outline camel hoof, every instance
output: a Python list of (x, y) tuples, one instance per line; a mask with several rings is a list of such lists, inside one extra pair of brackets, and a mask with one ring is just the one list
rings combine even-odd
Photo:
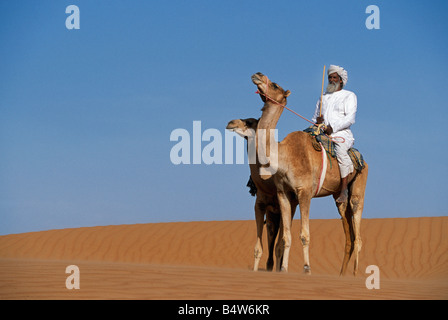
[(307, 275), (311, 275), (311, 270), (310, 266), (306, 265), (304, 267), (304, 273)]
[(287, 273), (288, 272), (286, 268), (282, 266), (280, 272), (285, 273)]

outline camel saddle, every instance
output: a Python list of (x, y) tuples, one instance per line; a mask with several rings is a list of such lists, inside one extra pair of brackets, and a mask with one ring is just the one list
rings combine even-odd
[[(336, 158), (336, 155), (334, 143), (328, 136), (319, 131), (317, 126), (313, 125), (302, 131), (309, 133), (313, 137), (312, 142), (313, 146), (316, 151), (322, 151), (321, 145), (323, 146), (327, 154), (333, 158)], [(357, 149), (352, 147), (347, 151), (353, 163), (355, 170), (359, 172), (365, 167), (365, 163), (362, 155)]]

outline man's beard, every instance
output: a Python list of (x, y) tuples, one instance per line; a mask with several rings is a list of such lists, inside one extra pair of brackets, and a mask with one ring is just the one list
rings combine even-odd
[(330, 82), (327, 86), (326, 91), (327, 93), (331, 93), (335, 92), (339, 89), (340, 85), (340, 83), (338, 82)]

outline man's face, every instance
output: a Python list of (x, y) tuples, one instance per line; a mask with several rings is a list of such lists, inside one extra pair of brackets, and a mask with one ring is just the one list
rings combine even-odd
[(331, 83), (341, 83), (342, 85), (342, 79), (340, 77), (337, 72), (335, 72), (328, 75), (328, 81)]
[(328, 80), (329, 82), (327, 86), (326, 92), (331, 93), (342, 90), (343, 84), (342, 80), (339, 75), (336, 72), (329, 75), (328, 76)]

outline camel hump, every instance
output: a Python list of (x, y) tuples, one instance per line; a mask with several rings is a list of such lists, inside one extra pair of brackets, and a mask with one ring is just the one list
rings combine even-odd
[(310, 143), (309, 134), (306, 133), (302, 131), (297, 131), (289, 133), (286, 137), (285, 137), (281, 143), (290, 144), (290, 143), (299, 144), (303, 143), (306, 144)]
[(309, 134), (303, 131), (296, 131), (290, 133), (280, 142), (282, 145), (295, 146), (300, 146), (299, 149), (302, 149), (307, 148), (313, 146), (317, 151), (321, 151), (320, 146), (320, 144)]

